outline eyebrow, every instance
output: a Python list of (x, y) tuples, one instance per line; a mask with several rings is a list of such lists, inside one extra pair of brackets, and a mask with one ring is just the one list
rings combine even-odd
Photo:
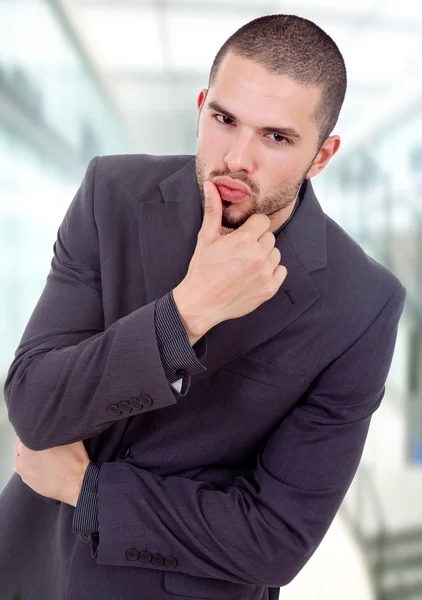
[[(275, 126), (273, 127), (267, 126), (259, 128), (262, 133), (276, 133), (281, 135), (284, 137), (289, 137), (299, 139), (301, 139), (301, 135), (294, 129), (290, 127), (283, 127)], [(236, 117), (217, 102), (212, 100), (208, 105), (209, 110), (224, 114), (226, 116), (235, 121), (237, 121)]]

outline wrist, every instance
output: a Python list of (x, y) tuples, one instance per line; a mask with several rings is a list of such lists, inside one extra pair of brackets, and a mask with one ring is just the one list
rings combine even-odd
[(80, 494), (82, 487), (82, 482), (78, 483), (68, 492), (67, 497), (64, 501), (66, 503), (70, 505), (71, 506), (76, 507)]
[(69, 492), (67, 500), (66, 498), (66, 503), (76, 508), (77, 503), (79, 499), (82, 488), (85, 475), (89, 462), (82, 464), (80, 473), (75, 478), (72, 486)]
[(192, 302), (192, 294), (180, 284), (172, 291), (174, 301), (189, 339), (192, 346), (213, 326), (211, 325), (207, 325), (204, 316), (197, 311), (198, 302)]

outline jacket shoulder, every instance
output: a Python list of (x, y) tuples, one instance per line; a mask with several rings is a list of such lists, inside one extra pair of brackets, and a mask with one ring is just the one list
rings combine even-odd
[(341, 281), (342, 289), (354, 289), (356, 296), (362, 299), (369, 295), (376, 295), (379, 302), (387, 301), (403, 285), (397, 276), (365, 251), (361, 245), (354, 239), (335, 221), (326, 214), (327, 250), (327, 255), (329, 270), (334, 273), (337, 281)]
[(105, 185), (111, 188), (116, 185), (124, 187), (129, 191), (133, 191), (138, 192), (140, 187), (147, 189), (159, 184), (163, 180), (179, 170), (195, 157), (192, 155), (161, 155), (139, 154), (122, 154), (120, 155), (105, 155), (97, 157), (95, 180), (96, 187)]

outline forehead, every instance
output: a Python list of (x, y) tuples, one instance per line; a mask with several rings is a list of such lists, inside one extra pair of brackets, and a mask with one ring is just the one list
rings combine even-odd
[(321, 98), (321, 89), (316, 86), (307, 86), (297, 83), (290, 76), (271, 73), (261, 65), (243, 57), (228, 53), (223, 59), (218, 70), (214, 83), (209, 91), (207, 101), (215, 100), (232, 112), (241, 120), (253, 124), (265, 125), (263, 119), (274, 125), (286, 126), (291, 125), (302, 131), (316, 126), (313, 120), (313, 116)]

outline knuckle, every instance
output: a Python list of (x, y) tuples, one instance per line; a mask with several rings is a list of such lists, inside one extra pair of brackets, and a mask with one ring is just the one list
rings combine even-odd
[(265, 253), (259, 253), (255, 255), (254, 255), (251, 261), (252, 266), (255, 268), (260, 269), (261, 275), (265, 277), (266, 269), (266, 257)]
[(271, 291), (269, 286), (263, 286), (262, 289), (262, 297), (263, 301), (266, 301), (270, 299), (273, 295)]
[(273, 278), (274, 272), (274, 266), (272, 265), (268, 265), (265, 270), (265, 273), (266, 281), (270, 283)]
[(282, 283), (282, 279), (279, 278), (281, 277), (277, 277), (277, 273), (275, 271), (269, 283), (269, 288), (272, 295), (275, 295), (278, 291)]
[(280, 264), (278, 268), (278, 270), (280, 277), (284, 281), (288, 273), (287, 268), (283, 265)]
[(238, 250), (244, 251), (250, 248), (252, 243), (252, 237), (250, 233), (245, 231), (239, 232), (239, 233), (236, 244)]
[(261, 213), (255, 213), (249, 217), (249, 221), (252, 225), (255, 231), (256, 230), (261, 230), (261, 232), (269, 227), (270, 223), (270, 219), (265, 215)]
[(205, 202), (203, 208), (203, 210), (204, 214), (208, 214), (207, 215), (212, 213), (215, 212), (214, 206), (208, 202)]
[[(263, 234), (264, 235), (275, 241), (275, 236), (272, 231), (271, 232), (268, 228)], [(270, 226), (271, 222), (268, 216), (267, 218), (267, 215), (260, 215), (265, 218), (264, 225)]]
[(277, 248), (273, 248), (271, 252), (272, 253), (272, 257), (274, 260), (274, 262), (280, 263), (281, 259), (281, 253), (279, 249)]
[(264, 259), (264, 261), (262, 267), (260, 271), (260, 278), (262, 285), (268, 286), (267, 285), (273, 276), (274, 268), (270, 263), (269, 263), (267, 259)]
[(267, 231), (263, 233), (262, 234), (258, 241), (265, 249), (266, 247), (269, 252), (273, 244), (272, 240), (269, 234), (272, 233)]
[(262, 213), (255, 213), (255, 220), (262, 223), (263, 225), (267, 225), (270, 224), (270, 220), (268, 216)]
[(198, 231), (197, 238), (199, 240), (203, 240), (206, 236), (206, 228), (204, 227), (200, 227), (202, 228)]
[(271, 298), (276, 294), (279, 288), (278, 284), (276, 284), (272, 281), (267, 287), (269, 296)]

